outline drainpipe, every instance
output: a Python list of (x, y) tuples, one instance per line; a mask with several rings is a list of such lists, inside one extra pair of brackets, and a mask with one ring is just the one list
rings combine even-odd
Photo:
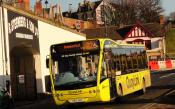
[(0, 50), (2, 50), (1, 57), (2, 63), (1, 61), (2, 65), (2, 74), (3, 72), (2, 78), (2, 80), (3, 84), (2, 82), (3, 87), (2, 85), (3, 89), (5, 87), (5, 83), (4, 76), (5, 75), (4, 72), (5, 71), (4, 68), (4, 53), (3, 40), (3, 31), (2, 33), (3, 29), (1, 23), (2, 25), (2, 1), (0, 1), (0, 9), (1, 7), (0, 14), (0, 22), (1, 36), (1, 45), (2, 49)]
[[(2, 45), (1, 43), (2, 49), (2, 53), (3, 67), (3, 74), (4, 78), (6, 76), (8, 76), (7, 65), (7, 51), (6, 47), (7, 49), (6, 44), (6, 36), (5, 31), (6, 33), (5, 28), (5, 22), (4, 11), (3, 2), (4, 1), (0, 0), (0, 5), (2, 9), (1, 10), (2, 19), (1, 20), (2, 24), (1, 22), (2, 26), (1, 25), (2, 34), (1, 39), (2, 43), (1, 41)], [(3, 80), (5, 85), (7, 86), (6, 82), (7, 83), (9, 83), (9, 80), (5, 80), (7, 81)], [(9, 89), (9, 87), (6, 87), (6, 89)]]
[(6, 75), (8, 75), (7, 68), (7, 53), (6, 40), (6, 36), (5, 32), (6, 34), (5, 27), (5, 21), (4, 12), (3, 1), (1, 7), (2, 5), (2, 20), (3, 30), (3, 34), (4, 48), (5, 62), (5, 66), (6, 70), (5, 68), (6, 72)]

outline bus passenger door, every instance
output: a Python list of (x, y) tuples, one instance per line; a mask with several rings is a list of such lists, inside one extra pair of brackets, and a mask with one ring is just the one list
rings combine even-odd
[(110, 52), (109, 51), (105, 53), (104, 57), (104, 61), (106, 66), (107, 78), (109, 79), (110, 89), (110, 98), (112, 99), (116, 97), (116, 92), (117, 94), (116, 89), (115, 75), (113, 74), (115, 74), (114, 71), (115, 71), (113, 67), (114, 67), (113, 59)]

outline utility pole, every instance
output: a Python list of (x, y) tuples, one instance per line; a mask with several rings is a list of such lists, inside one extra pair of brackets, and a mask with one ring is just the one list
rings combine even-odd
[(45, 3), (46, 7), (45, 8), (47, 9), (48, 2), (49, 1), (45, 0)]
[(105, 18), (105, 37), (107, 38), (108, 37), (107, 28), (106, 19), (106, 15)]
[(163, 42), (163, 56), (164, 54), (163, 58), (164, 56), (164, 62), (166, 58), (166, 33), (164, 31)]
[(103, 2), (103, 13), (104, 19), (105, 31), (105, 37), (107, 38), (108, 37), (107, 28), (107, 20), (105, 10), (105, 2), (104, 4), (105, 0), (101, 1)]

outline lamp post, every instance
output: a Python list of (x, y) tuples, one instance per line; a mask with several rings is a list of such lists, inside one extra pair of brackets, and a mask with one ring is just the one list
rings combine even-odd
[(48, 2), (49, 1), (45, 0), (45, 3), (47, 9)]
[(45, 9), (43, 11), (43, 15), (44, 19), (46, 16), (45, 15), (49, 14), (47, 12), (47, 8), (48, 2), (49, 1), (45, 0)]
[(163, 52), (164, 62), (166, 58), (166, 33), (164, 31), (163, 42)]
[(72, 4), (70, 2), (69, 7), (69, 11), (71, 14), (72, 10)]

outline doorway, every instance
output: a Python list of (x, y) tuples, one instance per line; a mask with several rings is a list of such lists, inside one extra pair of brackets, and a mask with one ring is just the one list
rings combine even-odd
[(37, 94), (36, 88), (36, 84), (35, 67), (35, 60), (34, 60), (32, 52), (25, 48), (21, 49), (17, 48), (14, 53), (12, 50), (11, 57), (11, 77), (12, 95), (15, 100), (32, 100), (36, 99), (36, 92)]

